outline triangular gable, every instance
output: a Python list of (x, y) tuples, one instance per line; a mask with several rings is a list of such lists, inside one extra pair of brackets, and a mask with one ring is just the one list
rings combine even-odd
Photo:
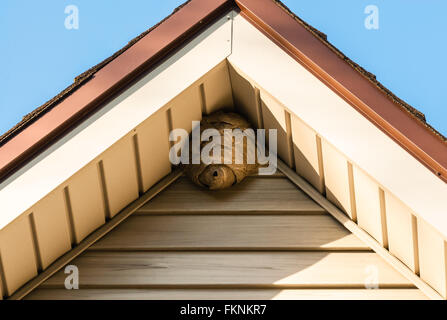
[[(447, 224), (442, 214), (444, 207), (446, 155), (444, 140), (425, 123), (422, 116), (393, 96), (389, 97), (369, 76), (358, 72), (311, 30), (273, 1), (235, 1), (241, 12), (229, 11), (235, 4), (231, 1), (210, 1), (192, 0), (141, 39), (89, 75), (47, 110), (4, 139), (0, 151), (2, 184), (0, 194), (6, 210), (1, 220), (2, 291), (8, 295), (37, 274), (107, 220), (111, 219), (171, 170), (167, 157), (167, 145), (159, 134), (175, 127), (190, 129), (191, 120), (200, 120), (201, 114), (235, 105), (259, 127), (279, 129), (279, 155), (319, 191), (343, 210), (383, 246), (397, 256), (412, 270), (445, 296), (447, 279), (444, 253)], [(85, 199), (94, 199), (94, 206), (87, 206), (92, 212), (74, 222), (73, 212), (87, 212), (79, 204)], [(362, 143), (381, 156), (379, 161), (368, 159), (368, 152), (360, 152)], [(424, 189), (419, 201), (408, 187), (409, 181)], [(13, 243), (22, 238), (19, 256)], [(399, 212), (400, 217), (393, 219), (386, 212)], [(19, 259), (23, 267), (12, 271)], [(67, 220), (68, 224), (62, 228), (56, 224)], [(52, 235), (53, 230), (58, 230), (57, 241)], [(400, 169), (389, 174), (389, 168)], [(48, 237), (40, 237), (43, 229)], [(95, 190), (84, 189), (87, 184)], [(145, 170), (143, 165), (154, 165)], [(52, 244), (50, 250), (44, 244)]]

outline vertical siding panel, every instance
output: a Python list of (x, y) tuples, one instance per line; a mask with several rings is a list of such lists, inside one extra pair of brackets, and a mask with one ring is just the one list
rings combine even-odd
[(224, 61), (206, 75), (204, 79), (204, 90), (206, 106), (206, 113), (209, 114), (214, 112), (222, 108), (229, 109), (233, 109), (233, 100), (231, 88), (230, 79), (227, 66), (226, 61)]
[(258, 118), (258, 102), (256, 97), (255, 88), (243, 77), (239, 74), (231, 64), (228, 64), (229, 72), (233, 95), (235, 109), (247, 118), (252, 125), (258, 128), (262, 128), (263, 127), (260, 120)]
[(105, 223), (104, 207), (103, 203), (100, 183), (100, 179), (96, 165), (92, 163), (82, 169), (69, 180), (68, 191), (70, 201), (73, 224), (75, 242), (79, 243), (88, 235), (103, 224)]
[(324, 189), (323, 178), (323, 173), (320, 166), (319, 159), (316, 133), (295, 116), (291, 115), (292, 134), (296, 172), (303, 177), (319, 191), (322, 193)]
[(415, 246), (417, 249), (417, 240), (415, 237), (416, 234), (413, 229), (415, 227), (412, 222), (413, 216), (409, 208), (404, 205), (401, 201), (388, 192), (385, 192), (385, 202), (388, 237), (389, 251), (406, 264), (413, 272), (417, 273), (418, 270), (417, 265), (417, 254), (415, 251)]
[(139, 195), (137, 171), (133, 141), (131, 136), (126, 136), (115, 144), (105, 152), (102, 157), (106, 188), (107, 192), (107, 197), (109, 202), (110, 218), (114, 217), (116, 214), (131, 202), (138, 198)]
[(346, 212), (349, 217), (356, 222), (356, 214), (355, 207), (351, 201), (351, 197), (348, 167), (349, 165), (347, 159), (328, 143), (322, 139), (322, 149), (323, 161), (325, 188), (327, 198), (341, 209)]
[(286, 114), (285, 110), (274, 98), (262, 91), (261, 92), (262, 115), (264, 127), (266, 130), (271, 129), (277, 129), (277, 151), (278, 155), (289, 167), (293, 167), (291, 150), (289, 148), (289, 142), (287, 133)]
[(3, 269), (3, 264), (1, 255), (1, 251), (0, 253), (0, 301), (1, 299), (2, 301), (6, 294), (6, 289), (5, 285), (6, 285), (4, 272)]
[[(420, 267), (419, 248), (417, 225), (417, 217), (414, 215), (412, 215), (411, 218), (412, 232), (413, 240), (413, 248), (414, 256), (415, 270), (414, 272), (418, 275), (420, 275)], [(446, 259), (447, 257), (447, 252), (446, 254)], [(446, 278), (447, 280), (447, 275)]]
[(383, 235), (381, 208), (380, 191), (378, 184), (363, 172), (355, 166), (353, 166), (353, 171), (355, 195), (356, 208), (358, 224), (362, 228), (375, 238), (380, 243), (386, 246), (386, 240)]
[[(4, 295), (3, 288), (3, 281), (0, 275), (0, 300), (3, 300)], [(1, 271), (1, 267), (0, 269)]]
[(169, 103), (171, 107), (171, 112), (173, 129), (181, 128), (186, 130), (190, 133), (192, 130), (192, 121), (200, 121), (202, 118), (202, 116), (200, 90), (196, 87), (190, 87), (183, 92)]
[(25, 283), (37, 275), (36, 255), (34, 250), (34, 246), (30, 222), (28, 216), (22, 216), (8, 225), (0, 231), (0, 254), (2, 259), (4, 276), (7, 290), (6, 295), (11, 295), (20, 287)]
[(201, 108), (202, 116), (205, 115), (209, 114), (208, 110), (207, 112), (207, 107), (205, 93), (205, 89), (203, 81), (198, 87), (201, 104)]
[(38, 251), (40, 253), (40, 257), (43, 269), (46, 268), (60, 256), (71, 249), (71, 243), (69, 226), (64, 199), (63, 190), (59, 188), (57, 189), (41, 200), (31, 209), (35, 228)]
[(295, 170), (295, 164), (294, 147), (292, 133), (292, 126), (291, 121), (292, 116), (288, 111), (284, 110), (285, 114), (286, 129), (287, 139), (287, 143), (288, 143), (287, 147), (288, 153), (287, 151), (288, 157), (288, 162), (290, 163), (290, 167)]
[(418, 241), (419, 253), (420, 277), (441, 294), (445, 298), (447, 297), (446, 278), (446, 262), (445, 241), (435, 230), (424, 221), (418, 217), (417, 221)]
[(166, 111), (153, 116), (144, 122), (137, 128), (138, 140), (138, 146), (141, 168), (143, 191), (146, 191), (163, 177), (171, 172), (171, 165), (169, 159), (169, 148), (170, 146), (168, 137), (169, 135), (168, 121)]

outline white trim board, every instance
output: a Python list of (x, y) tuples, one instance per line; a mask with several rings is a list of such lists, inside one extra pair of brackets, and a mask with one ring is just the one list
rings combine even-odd
[(290, 111), (295, 114), (316, 131), (349, 159), (374, 178), (378, 183), (395, 195), (419, 216), (438, 230), (447, 239), (447, 184), (443, 182), (411, 155), (341, 98), (241, 16), (236, 15), (233, 22), (233, 48), (228, 60), (261, 88), (273, 96)]
[(153, 114), (180, 93), (225, 59), (231, 52), (231, 44), (232, 20), (226, 15), (193, 39), (181, 49), (123, 93), (118, 96), (56, 143), (6, 180), (0, 184), (0, 230), (65, 181), (116, 142), (130, 132), (139, 124)]

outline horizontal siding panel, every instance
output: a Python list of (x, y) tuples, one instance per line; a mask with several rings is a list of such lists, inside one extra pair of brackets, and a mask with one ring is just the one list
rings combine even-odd
[[(117, 286), (144, 287), (169, 285), (182, 286), (208, 285), (219, 286), (233, 286), (248, 287), (252, 286), (277, 287), (353, 287), (364, 288), (367, 274), (367, 266), (375, 266), (378, 276), (379, 287), (413, 287), (413, 284), (388, 265), (376, 253), (345, 253), (309, 252), (167, 252), (160, 253), (151, 252), (86, 252), (72, 262), (81, 269), (80, 278), (80, 289), (92, 286)], [(62, 287), (66, 276), (62, 270), (46, 281), (41, 287)]]
[(68, 215), (64, 198), (63, 190), (58, 189), (40, 201), (31, 209), (35, 226), (37, 244), (43, 269), (45, 269), (60, 256), (62, 255), (71, 249), (71, 242)]
[(4, 274), (8, 296), (12, 294), (25, 283), (37, 275), (37, 261), (30, 220), (29, 215), (23, 216), (14, 221), (0, 231), (0, 253), (2, 261)]
[[(214, 192), (196, 187), (184, 176), (145, 205), (145, 210), (133, 215), (71, 262), (80, 268), (80, 290), (66, 291), (63, 286), (66, 276), (63, 269), (50, 278), (27, 298), (34, 299), (49, 299), (60, 290), (64, 290), (58, 299), (69, 297), (91, 299), (130, 299), (158, 299), (163, 295), (165, 299), (191, 298), (202, 299), (224, 298), (230, 295), (242, 299), (386, 299), (394, 294), (396, 298), (407, 299), (424, 297), (411, 283), (320, 208), (318, 213), (301, 209), (303, 199), (319, 207), (282, 175), (272, 177), (250, 176), (242, 183), (230, 189)], [(378, 285), (378, 290), (364, 290), (371, 285)], [(275, 206), (265, 208), (269, 202)]]
[(208, 300), (310, 300), (361, 300), (365, 299), (374, 300), (424, 300), (428, 298), (418, 289), (378, 289), (374, 290), (362, 289), (236, 289), (238, 290), (230, 289), (86, 289), (76, 290), (54, 289), (38, 289), (31, 293), (26, 299), (33, 300), (88, 300), (92, 299), (111, 300)]
[(94, 250), (203, 250), (225, 249), (242, 250), (341, 250), (371, 250), (331, 217), (322, 215), (318, 216), (309, 215), (279, 216), (275, 215), (261, 216), (229, 216), (225, 215), (189, 216), (163, 215), (165, 216), (132, 216), (126, 221), (90, 248)]
[(188, 213), (211, 212), (217, 213), (224, 212), (250, 213), (263, 212), (270, 212), (277, 213), (292, 212), (315, 213), (320, 214), (325, 212), (324, 210), (300, 190), (286, 178), (274, 178), (248, 177), (239, 184), (227, 189), (221, 190), (217, 192), (204, 189), (195, 185), (186, 177), (181, 177), (162, 193), (143, 206), (137, 213)]

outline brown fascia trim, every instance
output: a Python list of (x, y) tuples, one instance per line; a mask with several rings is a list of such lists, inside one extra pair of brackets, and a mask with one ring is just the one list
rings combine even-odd
[(111, 56), (74, 78), (73, 83), (59, 93), (54, 97), (29, 113), (23, 117), (21, 121), (12, 128), (0, 136), (0, 147), (10, 140), (28, 126), (38, 119), (44, 114), (60, 103), (64, 99), (80, 87), (87, 81), (97, 72), (111, 61), (128, 49), (154, 29), (158, 27), (162, 23), (168, 19), (176, 12), (191, 1), (189, 0), (174, 9), (172, 13), (159, 22), (136, 37), (129, 41), (127, 45), (122, 48)]
[(339, 56), (330, 46), (297, 19), (291, 15), (281, 3), (270, 0), (235, 0), (241, 11), (241, 15), (250, 22), (291, 56), (369, 120), (445, 182), (447, 182), (447, 144), (442, 137), (417, 116), (391, 99), (373, 83)]
[(6, 141), (0, 148), (0, 183), (18, 169), (37, 155), (103, 105), (109, 99), (135, 81), (142, 73), (152, 69), (171, 53), (215, 20), (233, 8), (234, 0), (191, 0), (183, 5), (170, 16), (122, 52), (108, 60), (86, 79), (82, 79), (81, 86), (73, 88), (61, 100), (57, 105), (38, 117), (38, 119), (26, 126)]

